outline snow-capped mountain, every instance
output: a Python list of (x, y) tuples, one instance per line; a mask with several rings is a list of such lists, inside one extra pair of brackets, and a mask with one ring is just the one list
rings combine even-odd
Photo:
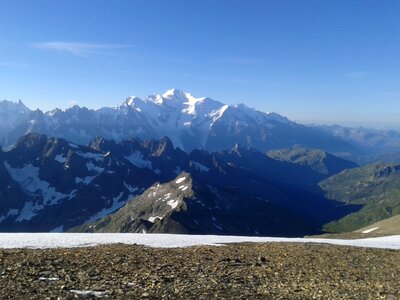
[(0, 128), (3, 129), (15, 127), (18, 122), (22, 119), (22, 120), (26, 120), (31, 111), (23, 104), (21, 100), (17, 103), (15, 103), (8, 101), (5, 100), (0, 102)]
[(85, 146), (79, 146), (61, 139), (53, 138), (35, 134), (30, 134), (20, 139), (14, 148), (10, 151), (1, 153), (0, 162), (0, 175), (1, 179), (0, 190), (0, 229), (10, 231), (41, 231), (60, 230), (93, 219), (107, 215), (122, 206), (127, 200), (141, 192), (156, 180), (157, 176), (151, 170), (143, 170), (126, 160), (118, 160), (109, 153), (100, 152)]
[(0, 103), (0, 120), (4, 122), (0, 126), (0, 145), (6, 148), (14, 144), (24, 134), (34, 132), (62, 138), (80, 144), (85, 144), (98, 136), (118, 141), (135, 137), (142, 139), (159, 139), (167, 135), (175, 145), (186, 151), (200, 148), (212, 151), (232, 148), (236, 144), (264, 151), (297, 145), (323, 149), (335, 153), (340, 152), (353, 153), (358, 151), (350, 143), (334, 137), (330, 134), (289, 120), (275, 113), (264, 113), (248, 107), (242, 104), (236, 105), (227, 105), (209, 98), (197, 98), (188, 93), (176, 89), (172, 89), (162, 94), (152, 95), (142, 99), (138, 97), (129, 97), (120, 106), (112, 108), (106, 107), (97, 110), (93, 110), (77, 106), (64, 110), (57, 109), (44, 113), (40, 110), (32, 111), (26, 108), (21, 102), (17, 104), (4, 101)]
[[(0, 145), (6, 146), (15, 143), (15, 138), (17, 139), (27, 131), (29, 130), (29, 124), (32, 120), (33, 112), (30, 110), (20, 101), (16, 103), (4, 100), (5, 101), (0, 101)], [(25, 127), (22, 131), (18, 130), (22, 123), (27, 128), (25, 131)]]
[[(225, 223), (225, 229), (221, 231), (216, 227), (211, 230), (211, 223), (204, 224), (197, 232), (221, 233), (238, 232), (239, 226), (234, 231), (230, 225), (247, 222), (243, 213), (238, 217), (239, 211), (250, 211), (262, 207), (271, 220), (278, 215), (282, 226), (284, 220), (302, 220), (302, 229), (289, 227), (281, 230), (282, 234), (299, 234), (308, 228), (310, 234), (325, 223), (343, 215), (343, 211), (334, 203), (314, 194), (313, 189), (319, 181), (326, 178), (325, 174), (316, 172), (312, 168), (294, 163), (274, 159), (258, 151), (237, 146), (230, 150), (212, 153), (201, 150), (194, 150), (189, 154), (173, 146), (172, 142), (166, 137), (159, 140), (142, 141), (135, 138), (118, 142), (98, 137), (87, 146), (82, 146), (62, 139), (31, 133), (21, 138), (12, 149), (4, 152), (0, 150), (0, 231), (60, 231), (105, 217), (123, 206), (129, 201), (145, 192), (157, 182), (161, 184), (169, 182), (184, 172), (189, 173), (195, 184), (215, 192), (208, 192), (201, 197), (206, 198), (206, 205), (202, 212), (208, 211), (209, 217), (218, 215)], [(270, 228), (266, 228), (260, 231), (255, 227), (250, 228), (245, 232), (279, 232), (279, 225), (275, 231)], [(216, 204), (221, 201), (228, 206), (231, 200), (233, 209), (221, 211)], [(232, 220), (239, 217), (243, 220)]]

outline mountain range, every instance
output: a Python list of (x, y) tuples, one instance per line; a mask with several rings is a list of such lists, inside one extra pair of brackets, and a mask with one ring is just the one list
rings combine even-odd
[[(236, 146), (229, 150), (210, 152), (198, 149), (188, 153), (174, 147), (169, 139), (142, 141), (136, 138), (117, 142), (99, 137), (90, 142), (87, 146), (78, 145), (59, 138), (52, 138), (42, 135), (31, 133), (22, 137), (11, 150), (0, 153), (0, 231), (63, 231), (107, 217), (130, 201), (143, 208), (134, 218), (139, 221), (135, 230), (143, 229), (153, 231), (149, 223), (159, 215), (167, 225), (155, 228), (162, 231), (171, 226), (165, 209), (170, 207), (171, 218), (176, 218), (175, 209), (180, 209), (184, 202), (187, 209), (184, 215), (178, 214), (182, 220), (198, 220), (200, 225), (195, 232), (208, 233), (240, 234), (299, 235), (319, 232), (324, 224), (344, 216), (355, 209), (323, 197), (317, 190), (318, 182), (330, 176), (308, 166), (274, 159), (265, 154), (253, 149)], [(187, 232), (194, 226), (181, 221), (178, 232)], [(163, 206), (155, 206), (162, 193), (164, 198), (171, 193)], [(187, 189), (176, 183), (183, 177), (187, 178)], [(343, 168), (353, 164), (343, 162)]]
[(276, 113), (264, 113), (243, 105), (227, 105), (206, 97), (198, 98), (177, 89), (172, 89), (162, 94), (152, 95), (142, 99), (138, 97), (129, 97), (118, 107), (104, 107), (96, 110), (75, 106), (65, 110), (57, 109), (46, 112), (29, 110), (21, 101), (17, 103), (6, 101), (0, 102), (0, 145), (7, 149), (14, 145), (22, 135), (33, 132), (61, 138), (79, 144), (86, 144), (98, 136), (117, 141), (136, 137), (143, 140), (160, 139), (164, 136), (168, 136), (174, 145), (187, 152), (197, 149), (212, 151), (229, 149), (238, 144), (243, 147), (250, 147), (262, 152), (297, 146), (319, 149), (363, 163), (381, 157), (398, 158), (400, 153), (399, 132), (393, 131), (381, 131), (365, 129), (354, 129), (338, 126), (307, 126), (290, 120)]
[[(259, 198), (251, 199), (249, 191), (241, 194), (242, 188), (229, 195), (217, 189), (211, 190), (203, 187), (188, 174), (182, 174), (172, 181), (164, 185), (156, 184), (139, 197), (130, 201), (120, 210), (100, 220), (74, 229), (78, 231), (91, 232), (134, 232), (217, 233), (206, 227), (205, 231), (198, 231), (201, 227), (197, 225), (205, 219), (211, 218), (220, 233), (249, 235), (246, 226), (253, 225), (256, 233), (271, 235), (289, 235), (294, 233), (290, 230), (285, 231), (294, 226), (299, 230), (309, 230), (304, 225), (310, 226), (309, 220), (317, 220), (316, 214), (325, 215), (319, 221), (324, 224), (322, 228), (324, 232), (337, 233), (348, 233), (353, 231), (361, 237), (394, 234), (399, 232), (397, 226), (400, 214), (400, 165), (395, 163), (376, 163), (356, 168), (354, 164), (319, 150), (297, 148), (274, 151), (268, 154), (282, 162), (288, 162), (297, 166), (303, 166), (319, 174), (323, 174), (328, 177), (318, 183), (325, 197), (314, 197), (309, 193), (299, 190), (300, 187), (307, 188), (306, 181), (313, 183), (318, 179), (307, 176), (304, 181), (297, 185), (295, 176), (291, 178), (275, 177), (289, 184), (283, 189), (287, 192), (291, 190), (298, 193), (297, 203), (293, 203), (294, 197), (287, 202), (278, 197), (277, 202), (268, 201), (269, 204), (275, 203), (275, 207), (265, 207), (266, 203)], [(240, 151), (238, 165), (245, 166), (254, 172), (263, 169), (264, 173), (269, 173), (262, 163), (257, 169), (256, 163), (264, 161), (250, 150)], [(211, 194), (222, 195), (217, 203), (223, 213), (202, 210), (198, 204), (206, 203)], [(228, 208), (218, 203), (237, 207), (234, 224), (227, 214)], [(159, 204), (168, 208), (170, 197), (176, 201), (174, 209), (158, 210)], [(331, 206), (327, 199), (343, 203), (344, 206)], [(318, 192), (315, 186), (310, 185), (308, 191)], [(297, 177), (305, 174), (304, 170), (298, 169)], [(274, 165), (273, 170), (282, 170), (278, 163)], [(228, 161), (236, 161), (226, 153)], [(288, 212), (295, 212), (288, 219)], [(342, 217), (337, 216), (338, 212), (343, 213)], [(271, 174), (280, 174), (272, 170)], [(330, 217), (332, 221), (324, 223)], [(147, 218), (152, 223), (146, 223)], [(255, 164), (247, 163), (252, 160)], [(306, 216), (302, 220), (299, 216)], [(301, 210), (296, 204), (301, 205)], [(246, 216), (251, 216), (248, 220)]]
[(64, 110), (56, 109), (50, 112), (32, 111), (21, 102), (0, 101), (0, 212), (0, 231), (152, 232), (289, 236), (298, 236), (328, 232), (338, 233), (357, 230), (400, 213), (399, 193), (400, 189), (398, 163), (392, 162), (400, 158), (400, 133), (396, 131), (384, 131), (336, 126), (307, 126), (290, 120), (275, 113), (264, 113), (241, 105), (227, 105), (209, 98), (197, 98), (188, 93), (173, 89), (164, 93), (143, 98), (130, 97), (118, 107), (94, 110), (77, 106)]

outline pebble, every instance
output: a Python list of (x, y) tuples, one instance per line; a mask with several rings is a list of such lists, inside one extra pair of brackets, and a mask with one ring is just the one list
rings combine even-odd
[(396, 274), (400, 274), (400, 251), (324, 245), (279, 243), (257, 244), (246, 243), (242, 244), (231, 244), (219, 247), (199, 246), (187, 248), (165, 249), (150, 248), (136, 245), (107, 245), (95, 247), (63, 249), (0, 249), (1, 262), (0, 269), (0, 299), (71, 299), (82, 296), (69, 291), (94, 291), (85, 296), (93, 298), (106, 297), (114, 299), (358, 299), (400, 299), (400, 282)]

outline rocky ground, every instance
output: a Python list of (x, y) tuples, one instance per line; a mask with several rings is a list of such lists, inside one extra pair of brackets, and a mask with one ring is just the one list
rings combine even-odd
[(85, 248), (53, 249), (44, 250), (26, 249), (0, 250), (0, 299), (65, 299), (107, 297), (113, 299), (315, 299), (400, 299), (400, 251), (311, 244), (268, 243), (270, 244), (238, 244), (219, 247), (208, 246), (172, 249), (157, 249), (140, 246), (112, 245)]

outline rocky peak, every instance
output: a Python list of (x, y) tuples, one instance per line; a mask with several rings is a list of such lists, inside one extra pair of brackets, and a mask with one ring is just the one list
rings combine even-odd
[(21, 137), (18, 141), (15, 146), (15, 148), (34, 148), (39, 146), (43, 146), (47, 143), (48, 139), (47, 135), (43, 135), (36, 133), (31, 132), (33, 133), (29, 133), (26, 135)]
[(175, 149), (171, 141), (168, 137), (164, 137), (158, 141), (155, 140), (151, 140), (147, 142), (144, 142), (144, 147), (149, 149), (150, 152), (152, 156), (158, 157), (164, 155), (170, 156), (174, 154)]
[(104, 138), (100, 136), (96, 138), (89, 143), (89, 147), (95, 150), (105, 152), (110, 151), (114, 152), (117, 147), (116, 141), (104, 139)]
[(400, 174), (400, 165), (387, 165), (375, 172), (375, 178), (384, 178), (394, 176), (399, 176)]

